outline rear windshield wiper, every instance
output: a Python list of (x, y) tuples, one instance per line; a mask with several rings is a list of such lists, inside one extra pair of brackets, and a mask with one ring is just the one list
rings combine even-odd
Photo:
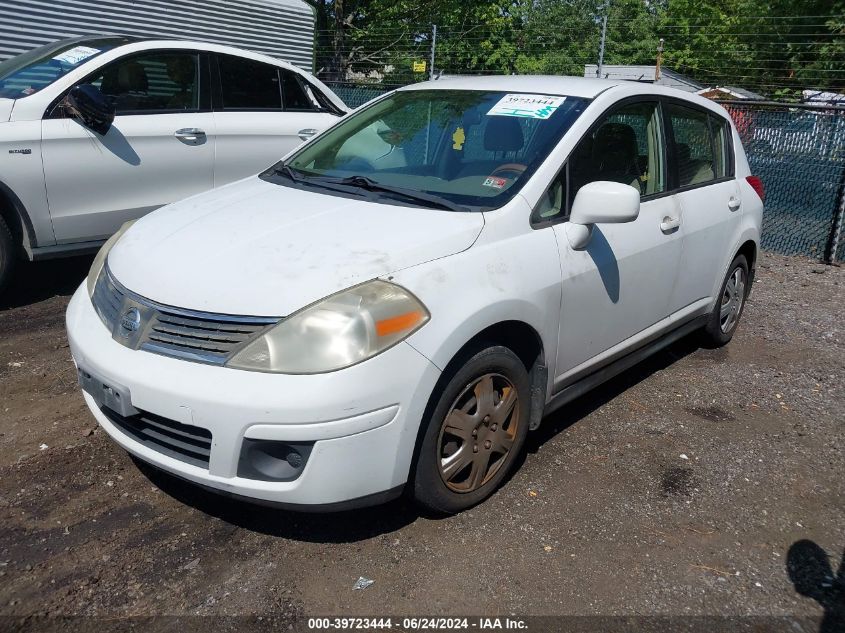
[(440, 196), (415, 190), (387, 185), (378, 182), (367, 177), (357, 175), (344, 178), (336, 178), (317, 176), (309, 178), (310, 180), (354, 187), (368, 191), (388, 193), (403, 197), (423, 204), (430, 207), (454, 211), (467, 212), (466, 208)]

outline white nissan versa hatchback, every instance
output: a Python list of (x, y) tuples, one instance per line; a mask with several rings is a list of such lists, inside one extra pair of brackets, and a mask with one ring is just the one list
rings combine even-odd
[(266, 172), (168, 206), (122, 228), (103, 248), (66, 313), (70, 344), (87, 404), (104, 430), (127, 451), (158, 468), (217, 491), (265, 502), (315, 509), (377, 503), (406, 491), (422, 505), (445, 514), (460, 511), (490, 496), (511, 469), (529, 432), (548, 413), (681, 336), (698, 329), (710, 345), (726, 344), (734, 333), (752, 282), (761, 229), (762, 185), (750, 170), (735, 129), (723, 108), (703, 98), (656, 86), (580, 78), (512, 76), (458, 79), (416, 84), (378, 98), (305, 144)]

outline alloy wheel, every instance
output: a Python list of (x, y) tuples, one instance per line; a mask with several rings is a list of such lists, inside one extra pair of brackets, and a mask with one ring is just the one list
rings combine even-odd
[(731, 274), (725, 286), (721, 301), (719, 318), (721, 331), (726, 334), (733, 329), (738, 321), (745, 296), (746, 275), (743, 267), (737, 267)]
[(450, 490), (461, 493), (473, 492), (489, 481), (504, 464), (517, 436), (520, 421), (517, 390), (509, 379), (498, 373), (487, 373), (468, 384), (454, 402), (441, 427), (438, 442), (438, 468), (443, 481)]

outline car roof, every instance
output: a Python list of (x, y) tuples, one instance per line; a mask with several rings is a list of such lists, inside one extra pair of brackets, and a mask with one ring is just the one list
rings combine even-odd
[(53, 44), (67, 45), (77, 43), (100, 42), (113, 42), (118, 45), (128, 44), (144, 40), (139, 37), (115, 34), (91, 34), (67, 38), (57, 41)]
[(555, 95), (593, 99), (606, 92), (613, 90), (614, 97), (623, 98), (644, 95), (650, 95), (671, 97), (685, 101), (713, 111), (728, 119), (729, 115), (720, 104), (699, 95), (670, 87), (649, 83), (618, 79), (614, 80), (571, 76), (537, 75), (492, 75), (488, 76), (465, 76), (444, 78), (412, 84), (398, 89), (400, 91), (425, 90), (481, 90), (548, 95)]
[(576, 97), (593, 98), (608, 89), (621, 84), (622, 80), (615, 80), (591, 78), (547, 75), (492, 75), (488, 76), (467, 76), (443, 78), (409, 85), (399, 89), (406, 90), (439, 89), (508, 91), (528, 93), (560, 95)]

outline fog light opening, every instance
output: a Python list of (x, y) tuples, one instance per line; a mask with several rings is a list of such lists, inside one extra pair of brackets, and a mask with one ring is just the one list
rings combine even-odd
[(294, 443), (244, 438), (242, 445), (238, 467), (238, 477), (263, 481), (292, 481), (298, 478), (304, 469), (313, 447), (313, 443)]

